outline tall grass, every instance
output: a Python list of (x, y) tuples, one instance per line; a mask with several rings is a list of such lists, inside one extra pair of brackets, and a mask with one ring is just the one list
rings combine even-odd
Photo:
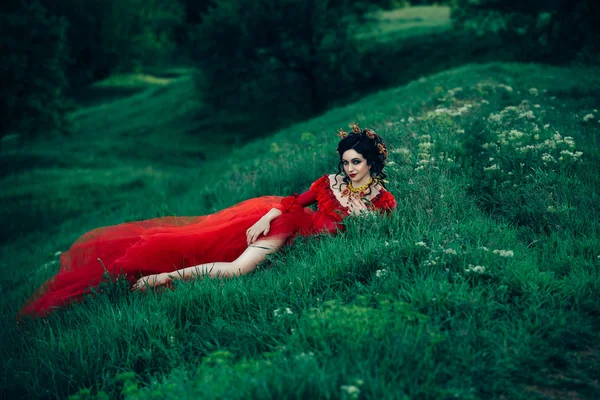
[[(596, 70), (511, 64), (460, 67), (380, 93), (251, 143), (203, 169), (179, 170), (187, 189), (140, 211), (134, 203), (112, 211), (107, 207), (56, 226), (57, 237), (45, 232), (18, 239), (1, 249), (4, 269), (2, 308), (2, 394), (7, 397), (88, 398), (419, 398), (559, 398), (569, 395), (592, 399), (598, 393), (599, 341), (600, 244), (598, 194), (600, 80)], [(18, 328), (13, 319), (20, 302), (56, 269), (53, 254), (91, 227), (162, 214), (197, 215), (212, 212), (253, 196), (300, 192), (322, 173), (335, 171), (336, 130), (355, 120), (378, 131), (389, 142), (388, 188), (397, 198), (398, 208), (390, 217), (348, 218), (345, 234), (306, 238), (275, 254), (250, 275), (230, 280), (199, 280), (177, 284), (174, 291), (131, 294), (122, 281), (104, 288), (100, 295)], [(133, 199), (151, 193), (147, 186), (128, 189)]]

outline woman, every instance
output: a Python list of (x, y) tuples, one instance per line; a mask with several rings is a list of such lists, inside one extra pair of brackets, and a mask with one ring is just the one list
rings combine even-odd
[[(345, 227), (341, 224), (344, 217), (374, 210), (390, 210), (396, 206), (395, 198), (383, 187), (383, 170), (387, 152), (384, 142), (373, 130), (359, 128), (357, 124), (351, 124), (352, 130), (349, 134), (340, 129), (341, 140), (336, 148), (340, 158), (337, 175), (324, 175), (312, 184), (307, 192), (286, 197), (266, 196), (250, 199), (211, 215), (196, 217), (166, 217), (137, 222), (131, 222), (92, 230), (81, 237), (61, 256), (59, 272), (41, 286), (23, 305), (16, 318), (44, 316), (66, 303), (79, 300), (94, 287), (113, 276), (124, 274), (132, 285), (131, 290), (141, 290), (170, 283), (173, 279), (189, 279), (197, 276), (226, 277), (249, 273), (269, 254), (275, 251), (298, 235), (306, 236), (326, 232), (332, 233)], [(318, 212), (304, 207), (318, 202)]]

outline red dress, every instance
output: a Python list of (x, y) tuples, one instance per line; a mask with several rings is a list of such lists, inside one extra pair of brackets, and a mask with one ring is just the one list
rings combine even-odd
[[(68, 251), (61, 254), (59, 272), (47, 281), (26, 301), (17, 315), (18, 319), (24, 316), (36, 317), (43, 316), (66, 303), (79, 300), (94, 287), (106, 279), (105, 270), (114, 276), (124, 274), (133, 285), (141, 276), (166, 272), (210, 262), (232, 262), (247, 248), (246, 230), (273, 208), (279, 208), (284, 213), (272, 221), (268, 238), (288, 238), (288, 244), (297, 235), (306, 236), (324, 232), (334, 233), (338, 229), (343, 230), (342, 219), (349, 214), (349, 210), (340, 204), (331, 188), (328, 175), (324, 175), (313, 183), (307, 192), (286, 197), (276, 196), (266, 196), (250, 199), (213, 214), (196, 217), (163, 217), (137, 222), (131, 222), (95, 229), (85, 234), (75, 241)], [(384, 188), (367, 206), (372, 209), (389, 210), (397, 206), (394, 197)], [(318, 212), (304, 207), (318, 202)]]

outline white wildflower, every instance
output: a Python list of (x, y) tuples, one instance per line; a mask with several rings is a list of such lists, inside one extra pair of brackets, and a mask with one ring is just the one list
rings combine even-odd
[(446, 254), (457, 255), (457, 251), (451, 248), (447, 248), (449, 249), (444, 249), (443, 253), (444, 252)]
[(492, 113), (488, 118), (489, 121), (491, 122), (495, 122), (500, 123), (502, 120), (502, 114), (496, 114)]
[(575, 143), (573, 138), (568, 136), (567, 137), (563, 137), (565, 138), (563, 139), (566, 145), (567, 144), (570, 148), (574, 148), (575, 147)]
[(456, 133), (461, 134), (465, 133), (465, 130), (463, 129), (458, 129), (456, 132)]
[(344, 394), (345, 393), (350, 399), (355, 399), (359, 398), (360, 390), (357, 386), (353, 385), (342, 385), (340, 388)]
[(565, 155), (571, 156), (572, 158), (576, 160), (580, 158), (582, 156), (583, 152), (579, 151), (574, 153), (568, 150), (564, 150), (559, 153), (564, 156)]
[(520, 139), (523, 137), (524, 133), (513, 129), (508, 133), (509, 139), (514, 140)]
[(419, 143), (418, 147), (421, 152), (425, 152), (430, 150), (433, 146), (434, 145), (430, 142), (425, 142), (423, 143)]
[(463, 90), (462, 87), (459, 87), (452, 89), (448, 91), (448, 95), (452, 97), (454, 97), (454, 95), (458, 92)]
[(312, 352), (305, 353), (303, 352), (293, 357), (297, 360), (304, 360), (302, 361), (310, 360), (314, 358), (314, 353)]
[(541, 108), (541, 105), (537, 104), (534, 104), (533, 107), (536, 108)]
[(587, 122), (592, 119), (594, 118), (594, 114), (590, 113), (591, 114), (588, 114), (583, 117), (583, 121)]
[(535, 117), (533, 113), (534, 112), (530, 110), (525, 112), (520, 113), (518, 118), (520, 119), (524, 118), (531, 119), (535, 119)]
[(493, 250), (493, 253), (496, 254), (500, 255), (502, 257), (512, 257), (514, 256), (514, 252), (511, 250)]
[(548, 129), (550, 126), (550, 124), (545, 124), (544, 127), (544, 129)]
[(375, 277), (384, 277), (388, 275), (388, 273), (387, 269), (379, 269), (381, 270), (377, 270), (375, 275), (377, 276)]
[(488, 252), (489, 250), (488, 248), (484, 246), (477, 247), (479, 248), (477, 249), (482, 250)]
[(277, 317), (287, 314), (293, 314), (292, 310), (290, 308), (280, 309), (278, 308), (273, 311), (274, 316)]
[(540, 95), (539, 94), (538, 89), (536, 88), (530, 88), (529, 91), (530, 94), (536, 96)]
[(508, 92), (513, 92), (513, 88), (505, 84), (500, 84), (497, 86), (504, 89)]
[(408, 118), (408, 123), (414, 123), (415, 120), (412, 116)]
[(54, 256), (60, 256), (62, 253), (62, 251), (56, 251), (54, 254)]
[(481, 102), (483, 104), (489, 104), (489, 101), (484, 99), (482, 99)]
[(484, 167), (484, 171), (491, 171), (498, 170), (501, 168), (496, 164), (491, 165), (493, 166), (488, 167)]
[(417, 242), (415, 242), (415, 245), (418, 246), (423, 247), (427, 247), (425, 242), (421, 241)]
[(544, 153), (542, 156), (542, 160), (545, 162), (556, 162), (556, 161), (553, 156), (548, 153)]
[(470, 272), (481, 273), (485, 272), (486, 268), (483, 266), (478, 265), (474, 266), (471, 263), (470, 265), (469, 263), (468, 268), (465, 269), (465, 272)]
[(410, 156), (411, 153), (409, 149), (405, 148), (399, 148), (391, 150), (391, 153), (395, 154), (399, 154), (405, 156)]
[(553, 206), (548, 206), (547, 208), (547, 212), (551, 213), (555, 213), (556, 212), (556, 208)]

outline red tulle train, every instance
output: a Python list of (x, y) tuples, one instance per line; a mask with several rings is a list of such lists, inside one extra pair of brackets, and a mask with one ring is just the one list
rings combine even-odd
[[(85, 294), (91, 292), (90, 287), (96, 287), (106, 278), (105, 271), (115, 276), (123, 273), (132, 284), (142, 276), (175, 270), (204, 263), (233, 261), (247, 248), (246, 230), (275, 206), (281, 203), (282, 196), (265, 196), (251, 199), (210, 215), (195, 217), (164, 217), (95, 229), (85, 234), (75, 241), (69, 250), (61, 255), (59, 272), (42, 285), (25, 303), (18, 314), (17, 319), (26, 316), (36, 317), (43, 316), (67, 303), (80, 300)], [(308, 208), (297, 208), (273, 220), (268, 237), (292, 238), (298, 234), (309, 234), (314, 231), (312, 210)]]

